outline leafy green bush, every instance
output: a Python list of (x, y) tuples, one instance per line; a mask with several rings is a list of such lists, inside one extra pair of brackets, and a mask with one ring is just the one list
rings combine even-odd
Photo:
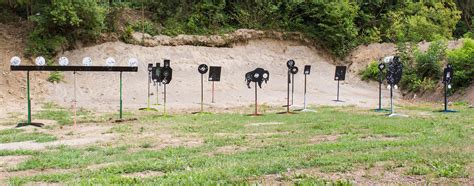
[(448, 52), (447, 54), (448, 62), (453, 66), (454, 74), (453, 78), (452, 83), (455, 88), (465, 88), (471, 85), (474, 78), (474, 40), (472, 39), (465, 38), (462, 47)]
[(423, 1), (416, 2), (408, 1), (400, 2), (401, 6), (397, 10), (388, 12), (386, 16), (388, 23), (387, 36), (393, 41), (411, 41), (416, 42), (425, 40), (430, 41), (436, 40), (440, 37), (450, 39), (457, 23), (459, 21), (461, 12), (457, 9), (454, 1), (433, 2)]
[(131, 23), (131, 28), (135, 31), (140, 32), (145, 31), (143, 32), (153, 36), (158, 34), (158, 31), (154, 23), (147, 21), (138, 21), (132, 24)]
[(30, 34), (26, 51), (26, 54), (30, 56), (36, 56), (40, 55), (49, 57), (54, 55), (61, 49), (67, 49), (77, 40), (88, 41), (95, 40), (100, 34), (104, 27), (105, 9), (99, 6), (98, 5), (95, 0), (72, 1), (56, 0), (52, 0), (49, 5), (43, 7), (38, 15), (31, 16), (28, 18), (35, 23), (34, 31)]
[(416, 70), (417, 76), (425, 78), (430, 78), (434, 80), (438, 80), (440, 78), (442, 69), (442, 64), (441, 64), (444, 59), (446, 55), (447, 43), (443, 40), (438, 40), (431, 43), (427, 51), (423, 52), (419, 51), (420, 50), (415, 51)]
[(59, 83), (63, 78), (63, 74), (60, 72), (54, 71), (56, 72), (51, 72), (47, 80), (48, 81), (52, 83)]
[[(379, 81), (379, 76), (380, 72), (378, 68), (378, 62), (374, 60), (370, 63), (369, 63), (367, 67), (359, 72), (359, 75), (361, 75), (362, 80), (368, 81), (371, 80), (375, 81)], [(382, 81), (385, 80), (386, 76), (386, 70), (382, 71)]]
[(398, 53), (401, 57), (404, 65), (404, 69), (402, 79), (400, 83), (402, 89), (404, 89), (410, 92), (422, 92), (432, 90), (435, 88), (438, 81), (441, 76), (442, 68), (441, 64), (444, 59), (446, 55), (446, 51), (447, 45), (446, 41), (442, 40), (439, 40), (432, 42), (428, 48), (425, 52), (420, 51), (416, 45), (412, 44), (398, 44)]

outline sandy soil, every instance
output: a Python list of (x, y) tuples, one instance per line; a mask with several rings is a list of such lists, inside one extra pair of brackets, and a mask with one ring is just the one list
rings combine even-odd
[[(254, 40), (245, 45), (234, 46), (233, 48), (218, 48), (187, 46), (168, 46), (146, 47), (125, 44), (120, 42), (105, 43), (100, 45), (64, 53), (73, 64), (79, 64), (83, 57), (88, 56), (92, 57), (95, 65), (103, 64), (105, 59), (109, 56), (114, 56), (120, 65), (126, 65), (128, 58), (136, 57), (140, 60), (139, 73), (124, 73), (124, 104), (129, 111), (146, 106), (147, 94), (147, 63), (162, 62), (163, 59), (170, 59), (173, 70), (173, 80), (167, 87), (167, 98), (168, 110), (173, 111), (184, 109), (198, 109), (200, 100), (200, 75), (197, 71), (197, 66), (202, 63), (215, 66), (223, 66), (221, 82), (215, 83), (215, 103), (210, 104), (212, 84), (206, 80), (204, 86), (206, 107), (225, 108), (254, 104), (254, 89), (248, 89), (245, 84), (244, 74), (258, 67), (262, 67), (270, 71), (270, 81), (259, 90), (259, 103), (269, 105), (284, 105), (286, 101), (286, 61), (293, 58), (301, 69), (306, 65), (312, 65), (312, 73), (308, 78), (308, 103), (320, 105), (357, 105), (365, 107), (374, 107), (377, 102), (377, 86), (360, 81), (356, 74), (349, 73), (346, 81), (341, 83), (340, 97), (345, 103), (336, 103), (330, 100), (336, 99), (336, 90), (337, 84), (333, 79), (335, 67), (332, 60), (321, 56), (313, 49), (295, 42), (267, 40)], [(78, 106), (101, 111), (113, 111), (118, 109), (119, 103), (119, 73), (79, 73), (76, 75)], [(70, 105), (73, 99), (73, 73), (65, 73), (65, 82), (57, 84), (48, 84), (49, 92), (45, 99), (54, 101), (62, 105)], [(300, 73), (295, 76), (295, 86), (294, 105), (303, 105), (303, 86), (304, 76)], [(152, 85), (152, 103), (156, 103), (156, 89)], [(163, 87), (161, 85), (159, 102), (163, 101)], [(388, 96), (388, 92), (384, 88), (384, 96)]]

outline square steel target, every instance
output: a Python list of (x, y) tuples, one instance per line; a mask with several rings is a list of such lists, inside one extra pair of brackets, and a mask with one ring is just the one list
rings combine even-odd
[(335, 76), (334, 80), (338, 80), (342, 81), (346, 79), (345, 78), (347, 67), (345, 66), (336, 66)]
[(210, 66), (209, 75), (209, 79), (207, 80), (212, 81), (220, 81), (221, 71), (221, 67), (219, 66)]

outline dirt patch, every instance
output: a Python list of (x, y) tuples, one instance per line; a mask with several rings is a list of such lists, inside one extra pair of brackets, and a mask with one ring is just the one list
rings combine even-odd
[(319, 136), (315, 136), (310, 139), (310, 143), (313, 144), (318, 144), (322, 142), (328, 142), (337, 141), (339, 139), (340, 135), (317, 135)]
[(361, 140), (370, 141), (392, 141), (401, 140), (399, 139), (401, 138), (392, 136), (376, 135), (369, 135), (367, 136), (363, 136), (360, 138)]
[(341, 173), (342, 172), (332, 173), (323, 172), (318, 168), (311, 168), (292, 170), (278, 174), (265, 175), (257, 178), (250, 178), (251, 182), (263, 183), (267, 184), (276, 185), (282, 184), (287, 185), (297, 181), (303, 177), (307, 177), (332, 181), (345, 180), (358, 185), (376, 185), (380, 184), (384, 185), (415, 184), (417, 185), (430, 183), (443, 184), (452, 183), (465, 184), (469, 184), (471, 180), (467, 178), (456, 179), (452, 182), (449, 180), (441, 178), (427, 178), (423, 176), (417, 176), (405, 175), (405, 168), (397, 168), (390, 170), (385, 170), (385, 165), (391, 162), (379, 162), (371, 167), (359, 167), (353, 171)]
[(5, 171), (6, 171), (11, 168), (12, 168), (18, 164), (23, 162), (27, 160), (27, 159), (31, 157), (32, 156), (0, 156), (0, 172)]
[(285, 123), (281, 122), (265, 122), (263, 123), (251, 123), (247, 125), (250, 126), (259, 126), (274, 125), (280, 125)]
[(0, 149), (1, 150), (42, 150), (48, 148), (60, 146), (64, 145), (69, 146), (83, 146), (97, 143), (110, 141), (116, 138), (114, 134), (105, 134), (105, 135), (93, 137), (89, 136), (84, 138), (80, 138), (54, 141), (53, 142), (39, 143), (32, 141), (21, 142), (9, 143), (1, 144)]
[(149, 149), (158, 150), (168, 147), (196, 147), (202, 145), (205, 141), (197, 137), (189, 136), (185, 137), (170, 133), (166, 133), (165, 131), (160, 131), (163, 132), (158, 134), (154, 133), (141, 134), (141, 138), (132, 143), (138, 147), (131, 148), (130, 151), (137, 151), (145, 149)]
[(16, 171), (10, 171), (12, 172), (4, 171), (0, 171), (0, 183), (5, 182), (8, 178), (12, 177), (16, 177), (33, 176), (44, 174), (53, 174), (58, 173), (73, 172), (78, 170), (70, 169), (46, 169), (42, 170), (36, 169), (32, 169), (34, 170)]
[(261, 137), (277, 135), (286, 135), (291, 133), (289, 132), (269, 132), (265, 133), (241, 133), (243, 134), (235, 133), (215, 133), (213, 134), (217, 136), (228, 137), (240, 137), (244, 136), (253, 137)]
[(49, 134), (57, 137), (58, 140), (44, 143), (39, 143), (32, 141), (28, 141), (0, 144), (0, 150), (41, 150), (45, 149), (49, 147), (54, 147), (62, 145), (71, 146), (83, 146), (91, 144), (111, 141), (116, 139), (117, 134), (110, 134), (106, 133), (112, 126), (102, 125), (101, 126), (94, 124), (80, 124), (75, 127), (73, 126), (64, 126), (60, 128), (49, 129), (45, 128), (39, 128), (31, 127), (23, 128), (27, 131), (32, 131), (36, 130), (38, 132)]
[(219, 154), (223, 154), (227, 155), (236, 153), (246, 151), (248, 150), (248, 147), (245, 147), (233, 145), (228, 145), (230, 146), (226, 146), (218, 147), (215, 151), (208, 154), (209, 156), (213, 156)]
[(138, 172), (127, 174), (122, 175), (123, 177), (134, 178), (146, 178), (157, 177), (164, 176), (165, 174), (165, 173), (158, 171), (146, 171), (142, 172)]

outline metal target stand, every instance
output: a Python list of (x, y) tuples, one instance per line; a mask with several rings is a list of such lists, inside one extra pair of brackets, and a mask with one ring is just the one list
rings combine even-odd
[[(44, 123), (38, 123), (32, 122), (31, 115), (31, 108), (30, 87), (30, 71), (72, 71), (74, 78), (74, 89), (76, 88), (75, 74), (79, 71), (104, 72), (120, 72), (120, 115), (119, 113), (120, 120), (116, 121), (123, 121), (122, 106), (122, 72), (137, 72), (139, 67), (109, 66), (27, 66), (22, 65), (18, 66), (10, 66), (11, 71), (27, 71), (27, 98), (28, 106), (27, 110), (28, 114), (28, 119), (26, 123), (18, 123), (17, 127), (21, 127), (30, 125), (38, 127), (44, 126)], [(75, 109), (77, 100), (76, 97), (76, 91), (74, 90), (74, 109)], [(73, 115), (76, 116), (76, 111)]]
[(249, 114), (248, 116), (263, 116), (263, 114), (258, 113), (258, 88), (257, 84), (259, 83), (255, 82), (254, 85), (255, 83), (255, 107), (254, 105), (255, 109), (255, 110), (253, 114)]
[(311, 66), (310, 65), (306, 65), (304, 71), (304, 98), (303, 109), (300, 109), (296, 111), (307, 112), (316, 112), (315, 110), (307, 109), (307, 77), (310, 73)]
[(380, 63), (378, 67), (379, 71), (379, 85), (378, 104), (378, 108), (373, 110), (373, 111), (378, 112), (385, 112), (390, 110), (384, 109), (382, 107), (382, 91), (383, 75), (383, 69), (385, 68), (385, 64), (384, 63)]
[(153, 65), (152, 63), (150, 68), (150, 63), (148, 67), (149, 68), (148, 71), (148, 77), (147, 94), (147, 107), (143, 108), (139, 108), (139, 110), (146, 111), (158, 111), (157, 109), (153, 108), (151, 108), (150, 91), (150, 86), (152, 79), (152, 70), (150, 69)]

